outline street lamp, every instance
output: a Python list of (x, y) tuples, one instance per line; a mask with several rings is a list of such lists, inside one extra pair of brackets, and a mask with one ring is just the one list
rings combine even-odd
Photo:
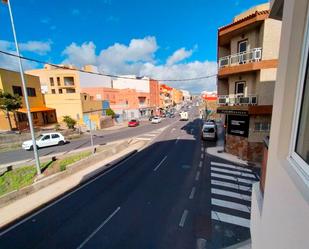
[(18, 45), (17, 39), (12, 12), (10, 1), (11, 0), (2, 0), (2, 2), (7, 4), (8, 6), (11, 24), (12, 26), (13, 35), (16, 49), (16, 51), (18, 58), (19, 68), (22, 84), (26, 107), (29, 125), (32, 141), (34, 154), (37, 173), (39, 176), (41, 173), (40, 164), (36, 143), (35, 136), (32, 118), (30, 109), (30, 105), (28, 100), (28, 96), (26, 84), (24, 76), (23, 68)]

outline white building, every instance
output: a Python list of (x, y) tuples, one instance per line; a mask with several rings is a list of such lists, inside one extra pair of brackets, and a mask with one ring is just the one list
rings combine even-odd
[(183, 94), (184, 101), (186, 101), (190, 100), (191, 96), (190, 92), (186, 90), (181, 90)]
[(129, 88), (130, 89), (134, 89), (138, 92), (150, 93), (150, 87), (149, 78), (145, 77), (141, 78), (138, 78), (134, 75), (122, 75), (122, 77), (130, 78), (131, 79), (117, 78), (113, 79), (113, 88), (120, 89), (125, 89)]

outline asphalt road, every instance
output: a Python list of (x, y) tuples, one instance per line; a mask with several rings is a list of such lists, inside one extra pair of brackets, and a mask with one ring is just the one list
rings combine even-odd
[[(176, 117), (171, 119), (169, 118), (163, 119), (161, 123), (157, 124), (152, 124), (149, 122), (142, 122), (140, 126), (136, 127), (128, 127), (113, 131), (94, 131), (94, 137), (93, 135), (95, 145), (105, 144), (105, 143), (137, 136), (166, 126), (179, 119), (180, 118)], [(46, 156), (51, 155), (62, 152), (69, 152), (74, 150), (91, 146), (90, 136), (86, 136), (80, 139), (73, 140), (66, 144), (62, 146), (54, 146), (50, 147), (42, 148), (38, 151), (40, 156)], [(34, 159), (34, 155), (32, 151), (26, 151), (22, 149), (10, 151), (0, 153), (0, 164), (7, 164), (13, 162), (29, 159), (29, 160)]]
[[(221, 248), (249, 238), (250, 234), (246, 222), (251, 217), (249, 212), (239, 210), (250, 206), (250, 202), (236, 197), (241, 194), (249, 198), (251, 187), (249, 183), (237, 181), (238, 186), (235, 190), (236, 181), (228, 177), (241, 171), (229, 162), (206, 153), (206, 148), (217, 146), (215, 142), (200, 142), (200, 131), (201, 121), (197, 119), (193, 110), (190, 114), (191, 118), (187, 123), (178, 121), (173, 124), (154, 140), (151, 145), (122, 162), (116, 165), (109, 171), (101, 175), (60, 201), (53, 203), (5, 231), (0, 231), (0, 248), (13, 249), (55, 248), (124, 249), (164, 249)], [(222, 164), (217, 171), (213, 167), (213, 163)], [(235, 218), (229, 220), (228, 215)]]

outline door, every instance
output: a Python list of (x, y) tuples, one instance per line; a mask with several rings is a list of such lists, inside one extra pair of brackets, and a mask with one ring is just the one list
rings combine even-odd
[(243, 82), (236, 82), (235, 85), (235, 103), (240, 104), (238, 103), (242, 103), (242, 99), (244, 98), (245, 94), (245, 82), (241, 81)]
[(38, 141), (37, 144), (39, 147), (44, 147), (52, 145), (51, 140), (51, 139), (50, 135), (46, 135), (42, 137), (41, 140)]
[(60, 136), (57, 134), (52, 134), (51, 137), (51, 141), (52, 145), (57, 145), (58, 144), (60, 140)]
[(245, 63), (247, 59), (246, 57), (247, 57), (245, 52), (247, 51), (248, 40), (243, 40), (238, 43), (238, 54), (239, 52), (238, 62), (241, 64)]

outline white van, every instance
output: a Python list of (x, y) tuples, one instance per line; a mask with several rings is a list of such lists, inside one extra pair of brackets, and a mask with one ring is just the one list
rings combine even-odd
[(183, 112), (180, 113), (180, 121), (188, 121), (189, 117), (188, 116), (188, 112), (183, 111)]
[(217, 133), (216, 124), (215, 124), (212, 122), (208, 122), (204, 124), (202, 128), (201, 138), (204, 140), (216, 140), (217, 138)]

